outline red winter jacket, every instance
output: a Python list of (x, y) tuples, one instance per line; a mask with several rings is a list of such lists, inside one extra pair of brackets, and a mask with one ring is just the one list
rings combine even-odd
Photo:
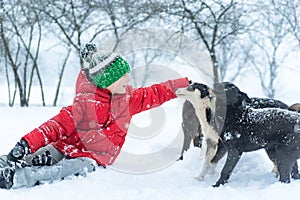
[(112, 95), (110, 91), (106, 89), (100, 89), (88, 81), (84, 73), (80, 71), (76, 85), (76, 95), (72, 106), (65, 107), (61, 109), (60, 113), (23, 137), (29, 144), (32, 154), (41, 147), (45, 146), (50, 143), (61, 152), (68, 156), (73, 158), (80, 157), (88, 157), (94, 159), (100, 165), (112, 164), (120, 152), (125, 141), (125, 137), (127, 133), (132, 116), (137, 113), (156, 107), (171, 99), (176, 98), (175, 89), (189, 86), (187, 78), (172, 80), (159, 84), (155, 84), (149, 87), (134, 89), (130, 86), (127, 87), (126, 94), (119, 95)]

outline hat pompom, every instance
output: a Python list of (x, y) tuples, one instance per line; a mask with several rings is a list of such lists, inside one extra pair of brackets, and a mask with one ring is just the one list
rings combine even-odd
[(80, 54), (81, 58), (85, 60), (87, 63), (91, 63), (90, 62), (92, 58), (94, 53), (97, 52), (96, 44), (92, 43), (88, 43), (84, 45), (85, 46), (80, 49)]

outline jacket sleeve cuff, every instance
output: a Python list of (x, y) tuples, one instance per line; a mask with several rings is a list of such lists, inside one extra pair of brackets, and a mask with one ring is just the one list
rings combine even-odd
[(183, 78), (173, 80), (173, 89), (176, 90), (179, 88), (184, 88), (189, 86), (189, 81), (187, 77)]

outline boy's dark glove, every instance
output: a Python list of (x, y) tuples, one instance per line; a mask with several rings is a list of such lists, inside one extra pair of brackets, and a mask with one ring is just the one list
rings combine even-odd
[(46, 151), (40, 155), (35, 155), (37, 156), (33, 157), (32, 161), (32, 165), (37, 166), (49, 166), (53, 164), (53, 159), (49, 151)]
[(30, 149), (28, 144), (25, 140), (21, 139), (9, 153), (7, 156), (8, 160), (12, 162), (18, 162), (20, 160), (26, 155), (30, 153)]

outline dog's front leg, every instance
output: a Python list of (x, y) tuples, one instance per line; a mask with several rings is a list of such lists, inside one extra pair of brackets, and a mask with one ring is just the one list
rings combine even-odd
[(242, 154), (242, 153), (237, 150), (238, 149), (233, 148), (229, 148), (227, 158), (224, 166), (221, 172), (221, 176), (214, 186), (212, 187), (219, 187), (221, 185), (225, 184), (230, 177), (231, 174), (234, 168), (238, 162)]
[[(285, 154), (285, 157), (281, 156), (276, 158), (278, 167), (279, 175), (279, 181), (283, 183), (290, 183), (290, 177), (292, 170), (293, 167), (295, 166), (292, 159), (287, 158)], [(281, 155), (281, 152), (280, 153)]]
[(211, 161), (214, 156), (215, 156), (217, 149), (217, 142), (214, 141), (210, 139), (207, 139), (206, 141), (207, 147), (205, 156), (205, 160), (201, 171), (199, 175), (196, 178), (197, 180), (202, 181), (204, 178), (206, 174), (213, 174), (216, 166), (216, 163), (212, 163)]

